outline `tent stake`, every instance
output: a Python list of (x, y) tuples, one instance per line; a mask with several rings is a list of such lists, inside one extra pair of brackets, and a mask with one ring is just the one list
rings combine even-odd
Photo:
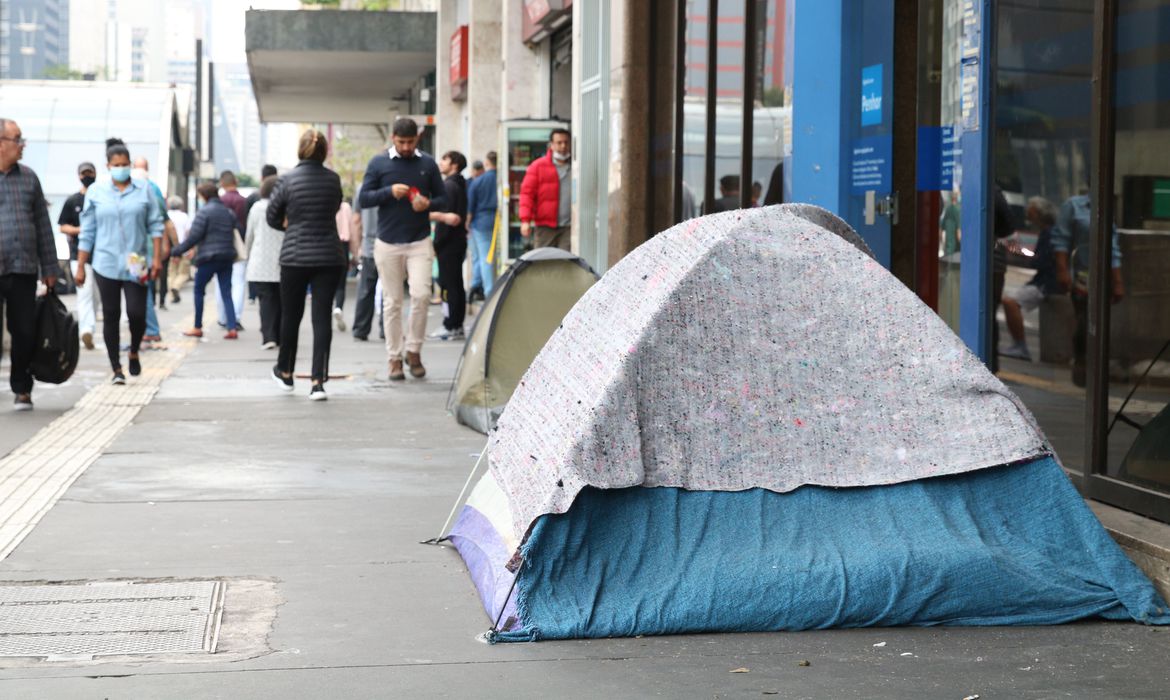
[(486, 442), (458, 497), (440, 531), (437, 537), (419, 543), (424, 544), (438, 545), (447, 538), (445, 534), (455, 515), (463, 501), (468, 489), (486, 454), (489, 443)]

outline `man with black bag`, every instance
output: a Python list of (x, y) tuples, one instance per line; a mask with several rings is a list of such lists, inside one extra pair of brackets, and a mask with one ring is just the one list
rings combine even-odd
[(33, 378), (30, 369), (36, 343), (36, 292), (38, 275), (51, 291), (61, 273), (58, 262), (48, 210), (39, 178), (32, 169), (19, 164), (25, 143), (20, 128), (14, 121), (0, 117), (0, 300), (3, 304), (12, 344), (10, 372), (10, 386), (15, 396), (14, 411), (30, 411), (33, 407), (31, 397)]

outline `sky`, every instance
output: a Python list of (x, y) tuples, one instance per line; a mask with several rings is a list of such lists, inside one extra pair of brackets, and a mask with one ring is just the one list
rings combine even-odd
[(213, 26), (209, 27), (209, 36), (204, 39), (211, 44), (211, 60), (220, 63), (242, 63), (246, 62), (245, 49), (245, 12), (249, 9), (295, 10), (300, 8), (300, 0), (209, 0), (212, 10), (211, 16), (214, 22)]

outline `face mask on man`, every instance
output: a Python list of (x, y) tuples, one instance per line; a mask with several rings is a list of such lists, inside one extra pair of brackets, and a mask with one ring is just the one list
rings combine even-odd
[(570, 156), (571, 155), (567, 153), (563, 154), (553, 151), (553, 158), (559, 162), (563, 162), (569, 160)]
[(148, 174), (146, 170), (141, 168), (135, 168), (131, 170), (130, 175), (132, 179), (139, 180), (148, 180)]
[(83, 187), (88, 188), (96, 181), (96, 177), (91, 175), (81, 176), (80, 181)]
[(127, 182), (131, 177), (131, 168), (128, 166), (112, 166), (110, 169), (110, 173), (113, 180), (120, 183)]

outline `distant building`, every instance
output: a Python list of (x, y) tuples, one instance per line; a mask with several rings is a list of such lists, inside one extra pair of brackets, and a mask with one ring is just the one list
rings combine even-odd
[(21, 79), (30, 80), (47, 78), (46, 71), (58, 66), (69, 66), (69, 0), (0, 0), (0, 79)]

